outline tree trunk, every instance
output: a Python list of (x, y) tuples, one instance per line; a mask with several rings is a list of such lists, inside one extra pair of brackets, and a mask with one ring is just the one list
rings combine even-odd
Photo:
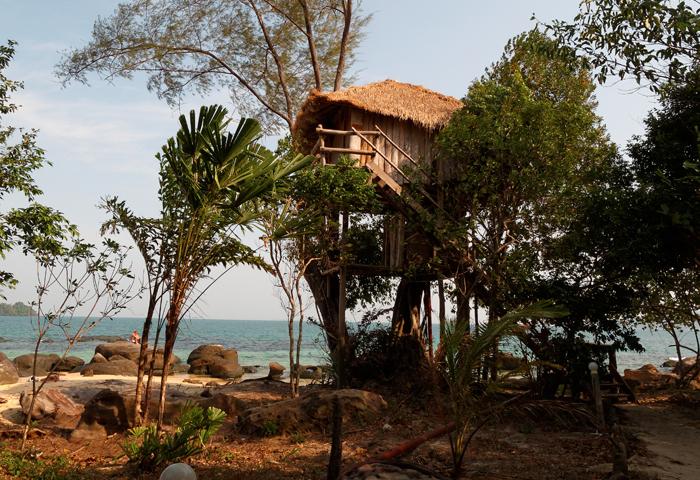
[(421, 311), (422, 297), (427, 287), (429, 288), (429, 282), (425, 281), (414, 281), (402, 278), (398, 287), (393, 311), (392, 326), (393, 333), (397, 336), (413, 336), (417, 338), (421, 338), (421, 331), (420, 327), (421, 319)]
[(446, 326), (446, 308), (445, 301), (444, 282), (441, 278), (438, 282), (439, 309), (440, 340), (440, 343), (442, 343)]
[(156, 299), (152, 296), (149, 300), (147, 315), (145, 319), (142, 331), (140, 348), (138, 362), (137, 378), (135, 394), (134, 415), (134, 421), (136, 425), (141, 425), (143, 421), (143, 410), (141, 405), (143, 392), (143, 384), (142, 384), (148, 358), (148, 342), (153, 315), (156, 307)]
[(177, 330), (179, 326), (180, 307), (177, 297), (168, 314), (168, 320), (166, 325), (163, 364), (159, 396), (157, 426), (157, 431), (162, 431), (164, 412), (166, 400), (167, 383), (174, 346), (177, 335)]
[(147, 423), (149, 414), (150, 396), (154, 373), (156, 355), (162, 329), (163, 326), (159, 317), (159, 321), (150, 359), (150, 363), (148, 375), (142, 402), (144, 406), (142, 414), (143, 420), (143, 424)]
[(457, 324), (462, 325), (466, 324), (466, 332), (470, 334), (470, 306), (469, 302), (470, 294), (469, 296), (470, 291), (466, 276), (461, 275), (455, 278), (456, 288), (457, 318), (456, 317)]
[(316, 305), (320, 314), (323, 327), (326, 334), (327, 344), (330, 351), (334, 352), (337, 345), (336, 333), (338, 330), (338, 319), (339, 307), (338, 303), (339, 295), (339, 276), (335, 273), (330, 273), (322, 276), (319, 262), (313, 262), (306, 270), (304, 277), (311, 290)]

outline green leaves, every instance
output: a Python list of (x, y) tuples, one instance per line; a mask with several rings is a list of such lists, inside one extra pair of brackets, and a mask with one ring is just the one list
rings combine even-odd
[(130, 462), (147, 471), (151, 471), (164, 463), (170, 463), (186, 459), (194, 455), (201, 453), (210, 439), (222, 425), (226, 418), (226, 413), (215, 407), (204, 408), (188, 403), (181, 412), (177, 428), (173, 433), (158, 434), (154, 425), (136, 427), (129, 430), (130, 438), (121, 445)]
[(652, 91), (658, 92), (665, 83), (682, 83), (697, 62), (700, 51), (700, 8), (683, 1), (661, 0), (590, 0), (581, 2), (580, 11), (571, 22), (557, 20), (544, 26), (551, 33), (562, 43), (575, 49), (593, 72), (600, 83), (606, 82), (609, 77), (634, 78), (637, 83), (649, 85)]
[[(44, 157), (44, 152), (36, 143), (37, 130), (18, 129), (4, 124), (4, 116), (15, 111), (18, 107), (10, 102), (9, 94), (21, 88), (23, 83), (10, 80), (2, 73), (8, 66), (14, 54), (14, 42), (10, 41), (6, 46), (0, 44), (0, 203), (7, 194), (18, 193), (31, 203), (26, 207), (13, 209), (7, 212), (0, 210), (0, 259), (4, 257), (9, 250), (20, 246), (24, 253), (46, 258), (64, 253), (63, 241), (76, 233), (76, 227), (68, 222), (60, 212), (35, 202), (35, 197), (43, 193), (33, 179), (34, 172), (48, 163)], [(0, 298), (4, 298), (1, 291), (2, 287), (11, 287), (17, 284), (12, 273), (0, 271)]]

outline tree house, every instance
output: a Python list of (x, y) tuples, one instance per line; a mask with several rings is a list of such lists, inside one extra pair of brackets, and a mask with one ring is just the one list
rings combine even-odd
[[(452, 176), (452, 168), (435, 155), (434, 142), (435, 135), (449, 120), (453, 112), (463, 106), (459, 100), (415, 85), (386, 80), (381, 82), (330, 92), (313, 91), (301, 107), (294, 126), (294, 136), (302, 153), (316, 155), (323, 164), (335, 164), (343, 154), (355, 159), (357, 167), (367, 169), (382, 198), (397, 212), (386, 219), (384, 231), (384, 266), (348, 266), (350, 274), (400, 275), (410, 267), (428, 263), (433, 254), (433, 246), (415, 222), (406, 221), (409, 217), (418, 218), (444, 206), (444, 199), (440, 197), (439, 186)], [(405, 194), (407, 189), (413, 191), (412, 195)]]

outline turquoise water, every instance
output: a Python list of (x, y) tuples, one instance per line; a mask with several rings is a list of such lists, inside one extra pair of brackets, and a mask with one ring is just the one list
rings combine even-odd
[[(225, 320), (211, 320), (197, 319), (183, 321), (175, 347), (175, 354), (184, 360), (195, 347), (204, 344), (220, 344), (238, 350), (240, 364), (245, 365), (266, 365), (272, 360), (288, 366), (288, 354), (289, 342), (287, 321)], [(33, 351), (35, 331), (27, 317), (0, 317), (0, 336), (5, 340), (0, 342), (0, 350), (10, 358)], [(321, 347), (322, 343), (320, 327), (306, 322), (303, 327), (303, 334), (301, 364), (315, 364), (328, 363)], [(116, 318), (111, 320), (104, 320), (86, 334), (91, 336), (98, 335), (120, 336), (126, 339), (135, 328), (141, 333), (143, 318)], [(41, 353), (62, 353), (67, 343), (59, 329), (54, 328), (40, 348)], [(71, 354), (89, 361), (100, 341), (79, 342), (73, 347)], [(164, 343), (161, 336), (160, 344)]]
[[(272, 360), (288, 366), (288, 329), (286, 321), (274, 320), (269, 321), (251, 320), (216, 320), (194, 319), (183, 321), (175, 348), (176, 355), (185, 360), (191, 351), (199, 345), (211, 343), (237, 349), (241, 365), (266, 365)], [(670, 336), (662, 332), (653, 332), (639, 329), (638, 333), (646, 352), (640, 353), (618, 352), (618, 363), (620, 368), (636, 368), (644, 364), (650, 363), (658, 366), (667, 359), (676, 355)], [(35, 333), (29, 319), (25, 317), (0, 317), (0, 350), (11, 358), (33, 351), (33, 338)], [(324, 343), (320, 327), (309, 323), (304, 323), (301, 364), (328, 364), (322, 347)], [(139, 318), (117, 318), (103, 321), (86, 335), (107, 335), (127, 338), (134, 329), (141, 330), (143, 320)], [(41, 353), (62, 353), (66, 344), (65, 337), (61, 337), (60, 330), (54, 329), (40, 348)], [(71, 353), (86, 360), (91, 359), (98, 341), (76, 343)], [(438, 338), (438, 326), (434, 325), (434, 338)]]

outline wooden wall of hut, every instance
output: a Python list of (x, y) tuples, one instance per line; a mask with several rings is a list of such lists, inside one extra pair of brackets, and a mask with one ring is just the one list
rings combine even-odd
[[(427, 171), (431, 171), (433, 137), (432, 133), (409, 122), (353, 108), (346, 108), (344, 122), (341, 128), (349, 131), (354, 127), (358, 130), (375, 130), (375, 126), (379, 127), (394, 143), (407, 153)], [(367, 162), (374, 161), (398, 183), (403, 184), (408, 181), (391, 165), (393, 163), (406, 173), (416, 169), (405, 156), (386, 139), (380, 136), (368, 139), (391, 161), (388, 162), (378, 155), (374, 156), (359, 156), (359, 161), (363, 166)], [(373, 150), (365, 141), (356, 136), (352, 136), (347, 138), (345, 147), (369, 151)]]

